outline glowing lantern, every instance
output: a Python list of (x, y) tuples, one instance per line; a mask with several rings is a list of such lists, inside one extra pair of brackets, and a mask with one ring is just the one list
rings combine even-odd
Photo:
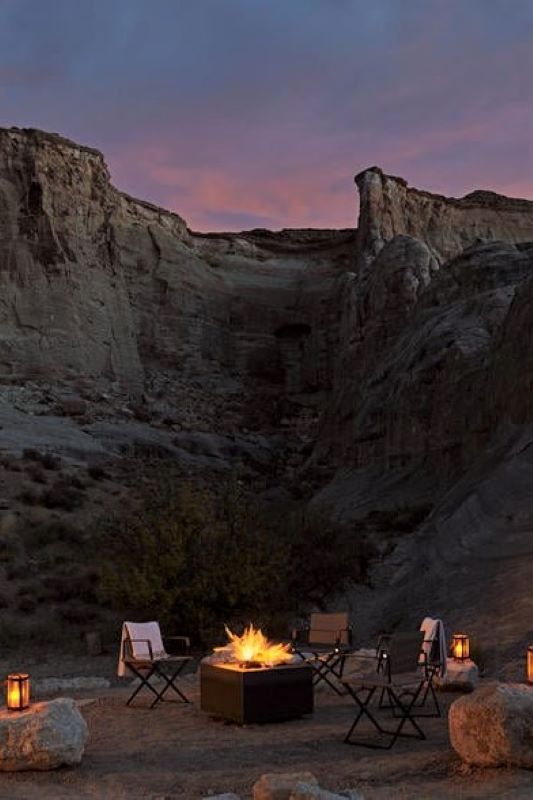
[(529, 682), (533, 684), (533, 645), (528, 646), (527, 659), (527, 677)]
[(6, 686), (6, 703), (8, 711), (20, 711), (28, 708), (30, 704), (30, 679), (28, 674), (21, 673), (7, 675)]
[(453, 658), (459, 661), (469, 660), (470, 655), (470, 643), (469, 636), (465, 634), (455, 634), (452, 636), (451, 651)]

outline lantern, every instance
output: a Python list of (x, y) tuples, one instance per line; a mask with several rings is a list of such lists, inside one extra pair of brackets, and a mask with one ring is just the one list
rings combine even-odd
[(533, 683), (533, 645), (529, 645), (527, 655), (527, 678), (530, 683)]
[(22, 673), (8, 674), (6, 682), (6, 703), (8, 711), (20, 711), (28, 708), (30, 704), (30, 679), (28, 674)]
[(454, 659), (460, 661), (468, 660), (470, 656), (470, 643), (469, 636), (465, 634), (455, 634), (452, 636), (451, 653)]

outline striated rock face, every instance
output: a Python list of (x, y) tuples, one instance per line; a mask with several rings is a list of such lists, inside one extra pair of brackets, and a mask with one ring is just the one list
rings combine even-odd
[(366, 265), (378, 255), (384, 244), (396, 236), (405, 234), (423, 240), (443, 261), (451, 258), (470, 246), (499, 239), (515, 243), (533, 240), (533, 201), (508, 198), (489, 191), (475, 191), (460, 199), (448, 198), (409, 187), (404, 179), (386, 175), (376, 166), (357, 174), (355, 180), (360, 193), (360, 209), (358, 243), (358, 257), (361, 265)]
[(116, 269), (109, 218), (116, 212), (117, 194), (110, 191), (108, 171), (99, 152), (74, 145), (66, 140), (31, 131), (0, 130), (0, 270), (2, 282), (2, 306), (0, 320), (0, 369), (3, 376), (18, 380), (31, 378), (57, 380), (84, 372), (90, 376), (122, 380), (126, 386), (140, 387), (142, 374), (128, 289), (123, 274)]
[(239, 379), (257, 378), (292, 392), (313, 391), (329, 386), (331, 376), (329, 342), (335, 328), (334, 312), (327, 302), (338, 267), (347, 257), (353, 232), (284, 232), (278, 236), (260, 231), (245, 235), (204, 236), (191, 234), (179, 216), (129, 197), (112, 188), (102, 154), (54, 135), (31, 130), (0, 130), (0, 266), (3, 294), (0, 322), (0, 379), (68, 381), (81, 373), (106, 387), (114, 383), (126, 393), (139, 395), (154, 371), (168, 370), (182, 376), (212, 376), (217, 372)]

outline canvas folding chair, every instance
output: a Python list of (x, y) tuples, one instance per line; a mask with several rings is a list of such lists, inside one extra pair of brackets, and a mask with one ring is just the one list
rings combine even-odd
[[(181, 702), (188, 703), (188, 699), (176, 683), (185, 666), (193, 659), (188, 655), (171, 655), (166, 652), (158, 622), (147, 622), (143, 623), (123, 622), (118, 672), (119, 676), (123, 676), (129, 671), (140, 681), (127, 701), (129, 706), (142, 689), (146, 689), (155, 697), (150, 708), (165, 699), (166, 692), (171, 690), (178, 696)], [(165, 637), (165, 641), (179, 642), (185, 653), (191, 645), (187, 636)], [(159, 689), (158, 682), (163, 683)]]
[(434, 711), (424, 713), (417, 716), (440, 717), (442, 714), (434, 683), (435, 676), (446, 677), (447, 659), (446, 636), (443, 621), (437, 618), (427, 617), (422, 622), (420, 628), (424, 635), (423, 648), (423, 665), (426, 671), (427, 679), (426, 687), (419, 704), (420, 707), (425, 707), (428, 700), (432, 700)]
[(313, 667), (313, 683), (315, 687), (323, 681), (338, 694), (344, 694), (337, 682), (342, 678), (345, 655), (352, 650), (352, 632), (347, 611), (336, 613), (312, 613), (306, 635), (300, 639), (297, 632), (293, 633), (293, 650), (300, 658)]
[[(381, 642), (375, 657), (376, 665), (375, 672), (363, 675), (355, 675), (341, 679), (343, 685), (357, 706), (357, 714), (344, 740), (346, 743), (378, 749), (390, 749), (400, 737), (422, 739), (426, 738), (416, 719), (415, 709), (427, 682), (426, 668), (420, 666), (420, 656), (423, 639), (423, 632), (415, 632), (394, 634), (386, 643)], [(373, 740), (354, 738), (353, 733), (362, 720), (367, 720), (379, 735), (377, 739)], [(397, 723), (395, 727), (384, 727), (375, 714), (381, 709), (393, 709), (392, 719)], [(372, 708), (372, 701), (378, 691), (380, 695), (379, 702)], [(410, 728), (410, 732), (404, 730), (406, 725)], [(386, 696), (387, 704), (382, 701)]]

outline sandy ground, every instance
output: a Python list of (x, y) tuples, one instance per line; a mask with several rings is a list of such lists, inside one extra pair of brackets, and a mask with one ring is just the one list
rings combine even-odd
[[(0, 774), (0, 798), (12, 800), (138, 800), (196, 800), (213, 793), (233, 791), (250, 798), (253, 784), (263, 772), (311, 770), (324, 787), (333, 790), (360, 789), (367, 800), (425, 798), (467, 800), (471, 798), (509, 798), (515, 800), (533, 799), (533, 773), (520, 770), (480, 770), (464, 768), (451, 749), (448, 738), (446, 718), (424, 720), (427, 741), (402, 740), (390, 751), (379, 751), (347, 746), (342, 740), (353, 716), (353, 705), (346, 696), (340, 698), (329, 691), (317, 692), (315, 713), (310, 717), (283, 723), (239, 726), (212, 719), (200, 711), (196, 677), (191, 676), (184, 682), (193, 701), (189, 706), (167, 701), (151, 711), (147, 706), (148, 696), (133, 708), (126, 707), (127, 690), (114, 688), (81, 702), (81, 710), (87, 720), (90, 735), (83, 763), (78, 767), (43, 773)], [(456, 695), (442, 695), (443, 703), (446, 709)]]

